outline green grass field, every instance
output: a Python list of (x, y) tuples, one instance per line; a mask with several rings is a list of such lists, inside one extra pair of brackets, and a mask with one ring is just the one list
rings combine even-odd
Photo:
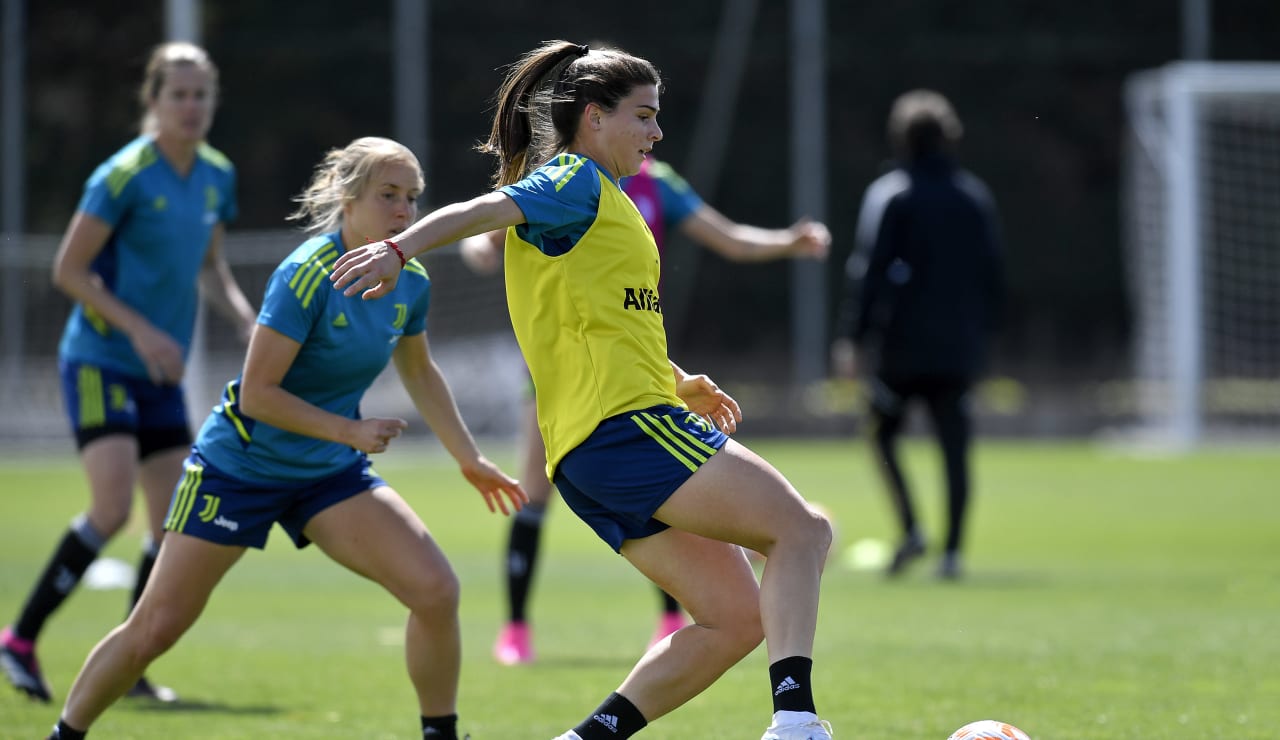
[[(942, 739), (965, 722), (993, 717), (1017, 724), (1038, 740), (1114, 739), (1277, 738), (1280, 723), (1280, 451), (1216, 451), (1179, 458), (1136, 458), (1086, 445), (990, 443), (978, 449), (966, 578), (960, 583), (937, 582), (927, 561), (899, 582), (847, 567), (837, 552), (825, 578), (815, 658), (816, 697), (821, 714), (834, 724), (836, 739)], [(298, 553), (278, 529), (265, 552), (252, 552), (229, 574), (196, 627), (148, 672), (154, 679), (177, 688), (185, 703), (163, 708), (126, 701), (113, 707), (93, 729), (95, 738), (404, 738), (417, 731), (416, 707), (401, 658), (402, 609), (379, 589), (332, 564), (312, 548)], [(533, 611), (540, 660), (532, 666), (504, 669), (489, 659), (489, 647), (503, 612), (498, 572), (506, 522), (488, 513), (432, 442), (407, 442), (378, 468), (414, 505), (446, 549), (463, 581), (462, 728), (477, 740), (546, 740), (574, 725), (620, 682), (645, 646), (657, 609), (656, 592), (561, 506), (550, 519)], [(0, 465), (0, 621), (11, 620), (66, 522), (87, 500), (79, 469), (69, 455), (46, 460), (6, 458)], [(753, 445), (835, 518), (841, 552), (857, 540), (891, 538), (888, 510), (861, 441), (758, 441)], [(641, 733), (644, 738), (758, 739), (770, 714), (765, 652), (759, 648), (708, 691)], [(45, 673), (61, 699), (89, 648), (123, 616), (126, 593), (80, 589), (50, 621), (40, 643)], [(8, 690), (0, 692), (0, 738), (42, 738), (61, 705), (39, 706)], [(936, 455), (919, 443), (908, 450), (908, 465), (930, 533), (937, 536), (942, 515)], [(106, 554), (134, 563), (138, 540), (136, 528), (112, 542)], [(512, 451), (499, 448), (493, 457), (509, 465)]]

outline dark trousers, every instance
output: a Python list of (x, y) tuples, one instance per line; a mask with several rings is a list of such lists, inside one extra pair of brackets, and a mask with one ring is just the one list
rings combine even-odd
[(939, 377), (898, 377), (879, 375), (872, 379), (870, 406), (875, 456), (905, 535), (917, 534), (917, 522), (910, 492), (901, 468), (897, 447), (897, 440), (903, 428), (911, 402), (916, 399), (923, 401), (930, 417), (934, 434), (941, 449), (945, 471), (948, 508), (948, 527), (945, 546), (947, 552), (956, 553), (960, 550), (969, 498), (969, 479), (968, 456), (973, 427), (967, 400), (972, 384), (967, 378)]

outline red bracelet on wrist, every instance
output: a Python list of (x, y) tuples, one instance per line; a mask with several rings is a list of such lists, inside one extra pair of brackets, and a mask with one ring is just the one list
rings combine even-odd
[(407, 261), (405, 255), (397, 244), (391, 240), (387, 239), (383, 242), (392, 248), (398, 257), (400, 261), (402, 269), (406, 266)]

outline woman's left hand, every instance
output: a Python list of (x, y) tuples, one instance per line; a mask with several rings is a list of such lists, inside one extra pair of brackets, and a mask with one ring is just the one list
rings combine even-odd
[[(483, 496), (491, 513), (500, 510), (505, 516), (518, 511), (528, 502), (528, 496), (517, 481), (504, 473), (495, 465), (482, 456), (461, 467), (464, 476)], [(509, 511), (508, 501), (512, 507)]]
[(724, 434), (732, 434), (743, 417), (737, 401), (720, 389), (707, 375), (687, 375), (677, 383), (677, 395), (688, 405), (690, 411), (711, 420)]

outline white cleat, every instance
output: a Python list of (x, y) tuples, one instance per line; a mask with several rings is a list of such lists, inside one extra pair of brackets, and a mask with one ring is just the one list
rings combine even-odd
[(816, 718), (811, 721), (805, 721), (798, 723), (779, 725), (775, 723), (767, 728), (761, 740), (832, 740), (832, 731), (830, 723)]
[(571, 730), (553, 739), (554, 740), (583, 740), (575, 731)]

